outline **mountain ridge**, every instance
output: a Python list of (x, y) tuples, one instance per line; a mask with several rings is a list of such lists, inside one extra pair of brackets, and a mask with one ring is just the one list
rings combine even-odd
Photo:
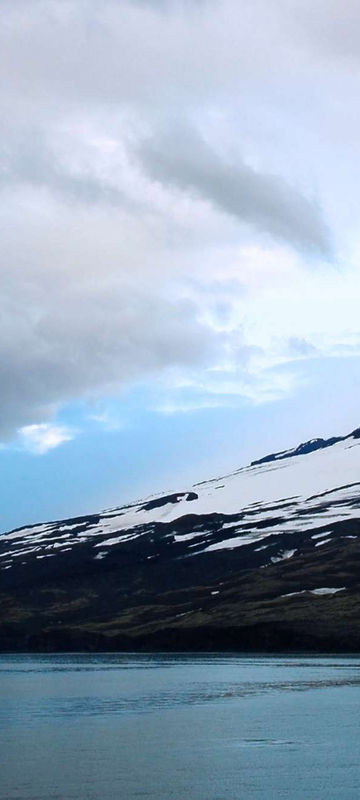
[(307, 454), (315, 451), (319, 449), (324, 449), (337, 443), (352, 438), (360, 438), (360, 428), (356, 428), (351, 433), (344, 436), (331, 437), (327, 439), (317, 437), (301, 443), (295, 448), (270, 454), (251, 462), (251, 466), (282, 459), (299, 455)]
[(355, 651), (360, 649), (359, 584), (360, 534), (360, 428), (345, 436), (310, 440), (290, 450), (271, 454), (231, 473), (176, 492), (157, 494), (136, 502), (92, 514), (18, 528), (0, 536), (0, 650), (79, 649), (99, 650), (148, 649), (295, 649)]

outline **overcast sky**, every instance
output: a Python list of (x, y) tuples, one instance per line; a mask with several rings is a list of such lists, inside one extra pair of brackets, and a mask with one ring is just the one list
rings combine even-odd
[(360, 338), (359, 200), (360, 174), (360, 4), (352, 0), (87, 0), (2, 0), (0, 7), (0, 60), (1, 114), (0, 471), (3, 517), (0, 527), (89, 510), (200, 477), (244, 463), (269, 448), (286, 447), (311, 436), (346, 432), (359, 424)]

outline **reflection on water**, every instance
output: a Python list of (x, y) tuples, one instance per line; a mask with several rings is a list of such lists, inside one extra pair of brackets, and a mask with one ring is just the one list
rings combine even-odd
[(0, 800), (109, 800), (115, 798), (154, 800), (224, 800), (304, 799), (358, 798), (360, 786), (357, 763), (360, 661), (359, 657), (284, 657), (274, 656), (130, 654), (72, 655), (0, 656), (0, 750), (2, 754)]

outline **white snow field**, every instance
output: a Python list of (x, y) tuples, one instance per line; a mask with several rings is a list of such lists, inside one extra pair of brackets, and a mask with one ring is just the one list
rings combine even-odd
[[(23, 562), (30, 555), (38, 560), (58, 552), (67, 552), (81, 543), (90, 542), (94, 548), (94, 558), (103, 559), (113, 547), (149, 534), (158, 523), (173, 523), (187, 515), (194, 515), (191, 531), (176, 530), (172, 524), (171, 533), (163, 532), (176, 543), (190, 542), (189, 551), (198, 544), (202, 545), (200, 552), (210, 552), (223, 549), (233, 549), (265, 540), (274, 534), (314, 530), (341, 521), (360, 517), (360, 440), (356, 431), (342, 440), (309, 453), (297, 455), (294, 449), (272, 460), (239, 469), (229, 474), (174, 491), (152, 496), (131, 505), (111, 509), (88, 517), (36, 525), (5, 534), (0, 537), (0, 564), (2, 569), (9, 568), (18, 558)], [(206, 517), (213, 514), (222, 515), (221, 537), (213, 541), (214, 530), (207, 530)], [(316, 548), (331, 541), (332, 529), (312, 535)], [(296, 549), (285, 547), (277, 556), (277, 561), (295, 556)], [(230, 516), (238, 516), (235, 520), (225, 518)], [(260, 549), (266, 549), (266, 542)]]

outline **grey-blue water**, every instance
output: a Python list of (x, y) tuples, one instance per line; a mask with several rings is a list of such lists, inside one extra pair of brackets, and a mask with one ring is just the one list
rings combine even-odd
[(341, 800), (360, 799), (359, 743), (360, 701), (360, 657), (278, 657), (199, 655), (83, 655), (0, 656), (0, 800), (172, 800)]

